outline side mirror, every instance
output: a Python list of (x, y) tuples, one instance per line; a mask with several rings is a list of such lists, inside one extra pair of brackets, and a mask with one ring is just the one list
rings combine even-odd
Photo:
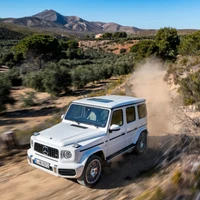
[(119, 131), (120, 130), (120, 126), (115, 124), (111, 125), (111, 127), (109, 129), (109, 131), (110, 133), (114, 131)]
[(61, 115), (61, 119), (64, 119), (64, 115), (65, 114)]

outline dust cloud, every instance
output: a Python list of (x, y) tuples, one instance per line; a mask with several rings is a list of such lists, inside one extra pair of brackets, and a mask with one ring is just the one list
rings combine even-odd
[(140, 65), (130, 78), (130, 82), (132, 86), (132, 89), (136, 97), (141, 97), (146, 99), (148, 116), (148, 123), (149, 135), (162, 135), (176, 133), (178, 132), (177, 123), (178, 119), (177, 118), (175, 109), (173, 105), (173, 101), (170, 96), (169, 89), (169, 85), (164, 81), (164, 77), (166, 73), (166, 71), (163, 66), (163, 65), (160, 61), (153, 59), (155, 60), (149, 60), (145, 62), (147, 63)]

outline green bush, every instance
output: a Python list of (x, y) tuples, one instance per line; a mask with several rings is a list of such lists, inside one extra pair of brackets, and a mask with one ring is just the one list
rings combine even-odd
[(107, 32), (103, 34), (102, 37), (104, 39), (116, 39), (123, 38), (127, 38), (127, 33), (125, 32), (119, 32), (111, 33)]
[(21, 95), (20, 98), (23, 103), (23, 107), (28, 107), (36, 105), (35, 100), (36, 102), (37, 97), (36, 99), (36, 93), (34, 92), (28, 92), (24, 95)]
[(66, 93), (68, 90), (68, 88), (71, 84), (71, 77), (69, 73), (69, 69), (65, 67), (60, 66), (54, 63), (51, 63), (47, 64), (45, 69), (37, 72), (32, 72), (28, 74), (23, 77), (23, 84), (26, 86), (33, 88), (38, 91), (45, 91), (49, 93), (50, 94), (57, 96), (61, 94), (61, 93), (65, 91)]
[(52, 64), (51, 68), (49, 70), (48, 66), (44, 71), (44, 78), (42, 82), (46, 92), (50, 93), (51, 94), (56, 96), (60, 95), (63, 91), (67, 92), (68, 90), (68, 88), (71, 84), (71, 77), (67, 68), (61, 67), (55, 64)]
[(140, 42), (136, 44), (131, 47), (130, 52), (132, 52), (136, 60), (141, 60), (157, 53), (158, 49), (158, 47), (156, 45), (155, 41), (151, 40), (144, 40), (140, 41)]
[(197, 32), (189, 35), (187, 35), (181, 38), (180, 44), (179, 47), (179, 53), (183, 55), (199, 55), (200, 53), (200, 31)]
[(197, 105), (200, 101), (200, 71), (198, 71), (194, 73), (189, 75), (185, 78), (180, 81), (180, 86), (179, 91), (182, 95), (184, 104), (186, 105), (190, 105), (194, 103), (197, 103)]
[(176, 58), (178, 52), (178, 48), (180, 41), (179, 37), (177, 33), (177, 30), (173, 28), (165, 28), (167, 27), (159, 29), (156, 35), (155, 41), (158, 48), (158, 50), (157, 55), (164, 59), (171, 60), (177, 59)]
[(7, 72), (7, 73), (6, 75), (11, 82), (12, 86), (21, 86), (22, 84), (22, 79), (20, 75), (20, 69), (15, 67), (11, 69)]
[(26, 86), (34, 89), (41, 92), (44, 91), (45, 91), (45, 89), (43, 83), (44, 75), (43, 71), (39, 71), (37, 72), (33, 72), (29, 73), (24, 76), (23, 77), (23, 85), (25, 85)]
[(9, 79), (5, 75), (1, 75), (0, 78), (0, 111), (2, 111), (6, 109), (6, 104), (10, 103), (10, 104), (14, 103), (14, 99), (10, 97), (11, 83)]

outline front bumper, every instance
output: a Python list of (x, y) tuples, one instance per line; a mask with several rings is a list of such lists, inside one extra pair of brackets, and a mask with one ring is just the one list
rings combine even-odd
[[(32, 149), (29, 149), (27, 152), (28, 156), (27, 154), (28, 163), (32, 166), (37, 168), (54, 175), (57, 176), (67, 178), (76, 178), (80, 177), (83, 171), (84, 167), (85, 166), (81, 163), (61, 163), (58, 161), (51, 159), (45, 158), (45, 157), (35, 153)], [(38, 159), (45, 162), (49, 164), (49, 168), (36, 164), (36, 159)]]

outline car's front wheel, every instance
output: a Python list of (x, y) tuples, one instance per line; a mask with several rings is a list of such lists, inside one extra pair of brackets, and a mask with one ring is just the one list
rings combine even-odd
[(102, 167), (102, 162), (101, 158), (95, 155), (91, 155), (93, 156), (90, 156), (86, 164), (82, 174), (81, 177), (80, 177), (77, 179), (78, 183), (87, 187), (93, 187), (98, 181), (101, 175)]

